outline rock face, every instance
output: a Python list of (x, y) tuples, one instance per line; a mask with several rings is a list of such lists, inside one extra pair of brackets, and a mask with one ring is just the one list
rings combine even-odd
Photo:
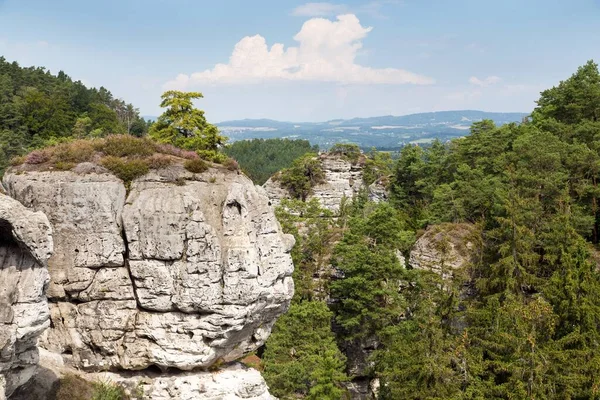
[(44, 292), (48, 284), (47, 262), (52, 253), (53, 246), (52, 231), (49, 221), (43, 213), (30, 211), (16, 201), (0, 193), (0, 399), (10, 396), (18, 387), (26, 383), (34, 374), (38, 359), (37, 338), (50, 324), (48, 306)]
[[(322, 169), (325, 174), (325, 182), (314, 187), (312, 193), (307, 200), (316, 198), (320, 201), (321, 206), (335, 213), (339, 210), (343, 197), (350, 199), (364, 187), (363, 180), (362, 165), (359, 163), (352, 163), (340, 156), (334, 155), (322, 154), (319, 158), (321, 162)], [(279, 182), (270, 179), (263, 185), (273, 206), (277, 206), (282, 200), (290, 197), (288, 191), (279, 184)]]
[(130, 376), (124, 374), (106, 373), (99, 374), (97, 378), (102, 381), (109, 381), (117, 383), (126, 388), (131, 393), (142, 392), (144, 397), (155, 400), (167, 400), (176, 399), (181, 400), (216, 399), (239, 400), (278, 400), (269, 394), (267, 385), (258, 371), (254, 369), (248, 368), (236, 363), (215, 373), (204, 372), (155, 375), (150, 374)]
[(93, 371), (112, 370), (140, 370), (153, 366), (186, 370), (210, 366), (218, 361), (228, 362), (256, 349), (265, 342), (277, 317), (286, 310), (293, 295), (292, 262), (289, 253), (294, 243), (292, 236), (282, 234), (265, 194), (243, 175), (223, 169), (212, 168), (203, 174), (191, 174), (178, 165), (152, 172), (132, 183), (128, 193), (121, 180), (107, 173), (45, 172), (7, 173), (3, 181), (10, 195), (32, 209), (45, 212), (54, 227), (55, 252), (48, 263), (51, 279), (48, 292), (52, 325), (41, 344), (49, 350), (60, 354), (72, 366)]
[(433, 225), (429, 226), (426, 231), (417, 241), (413, 247), (410, 254), (409, 264), (412, 268), (430, 270), (440, 274), (445, 278), (450, 278), (454, 270), (456, 270), (468, 264), (477, 254), (479, 246), (479, 235), (475, 225), (465, 223), (457, 224), (445, 223), (447, 224)]

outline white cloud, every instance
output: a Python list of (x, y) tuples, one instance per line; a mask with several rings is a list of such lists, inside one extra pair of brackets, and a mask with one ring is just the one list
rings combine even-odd
[(319, 17), (335, 15), (340, 14), (347, 12), (347, 6), (340, 4), (334, 4), (326, 2), (316, 2), (314, 3), (307, 3), (297, 7), (292, 11), (292, 15), (296, 16), (313, 17)]
[(483, 79), (483, 80), (478, 78), (474, 76), (473, 76), (469, 78), (469, 83), (470, 83), (477, 86), (484, 87), (493, 85), (499, 83), (502, 79), (497, 76), (488, 76), (488, 77)]
[(373, 28), (361, 26), (359, 19), (352, 14), (338, 16), (335, 21), (321, 18), (314, 18), (306, 21), (293, 39), (299, 43), (298, 47), (289, 47), (285, 49), (283, 44), (277, 43), (269, 48), (265, 38), (259, 35), (245, 37), (236, 44), (227, 64), (217, 64), (211, 69), (189, 75), (180, 74), (173, 80), (166, 83), (164, 88), (184, 89), (190, 86), (202, 84), (237, 84), (256, 83), (271, 80), (330, 82), (348, 84), (433, 84), (434, 80), (428, 77), (397, 68), (372, 68), (356, 64), (355, 59), (358, 52), (362, 47), (362, 41)]

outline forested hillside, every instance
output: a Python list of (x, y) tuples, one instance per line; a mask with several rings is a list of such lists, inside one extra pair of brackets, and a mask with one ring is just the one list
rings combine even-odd
[(0, 57), (0, 175), (12, 157), (24, 154), (31, 149), (45, 146), (69, 137), (83, 138), (103, 136), (109, 134), (127, 133), (138, 136), (144, 135), (148, 129), (147, 123), (139, 116), (139, 112), (134, 106), (114, 97), (104, 86), (99, 89), (88, 88), (80, 81), (74, 81), (61, 70), (56, 76), (41, 67), (21, 67), (15, 62), (10, 63), (4, 57)]
[[(368, 369), (359, 372), (378, 382), (377, 391), (380, 399), (600, 399), (600, 275), (599, 271), (600, 187), (600, 76), (597, 65), (590, 61), (570, 78), (543, 92), (528, 120), (498, 127), (490, 121), (474, 123), (469, 136), (446, 143), (436, 142), (430, 147), (405, 146), (390, 176), (390, 203), (373, 204), (362, 195), (349, 202), (335, 219), (315, 203), (289, 202), (277, 211), (284, 228), (298, 238), (294, 251), (296, 292), (291, 311), (278, 321), (263, 356), (266, 378), (274, 394), (282, 398), (341, 399), (357, 371), (349, 362), (353, 350), (372, 342)], [(403, 266), (396, 252), (401, 252), (406, 260), (416, 239), (432, 224), (451, 233), (468, 226), (472, 256), (465, 266), (455, 270), (441, 264), (439, 272)], [(440, 243), (437, 251), (448, 252), (450, 244)]]
[(239, 162), (242, 169), (256, 184), (262, 185), (271, 176), (280, 170), (289, 167), (295, 159), (307, 153), (318, 153), (318, 146), (311, 146), (308, 140), (274, 139), (253, 139), (235, 142), (224, 149), (225, 153)]

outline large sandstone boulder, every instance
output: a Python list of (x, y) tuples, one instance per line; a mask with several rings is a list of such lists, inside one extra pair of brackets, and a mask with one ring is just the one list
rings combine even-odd
[(466, 223), (446, 223), (442, 224), (429, 226), (423, 235), (417, 240), (410, 253), (409, 264), (412, 268), (432, 271), (440, 274), (445, 278), (450, 278), (455, 271), (465, 266), (474, 261), (475, 257), (479, 254), (481, 240), (479, 231), (475, 225)]
[[(338, 212), (343, 198), (350, 199), (355, 195), (364, 187), (363, 178), (363, 167), (360, 162), (354, 163), (338, 155), (322, 154), (319, 158), (324, 175), (325, 173), (324, 183), (316, 185), (313, 189), (307, 200), (314, 198), (318, 199), (322, 207), (335, 213)], [(281, 200), (290, 198), (289, 192), (284, 188), (282, 188), (278, 180), (270, 178), (263, 186), (273, 206), (279, 205)]]
[(40, 335), (50, 324), (47, 300), (44, 293), (48, 283), (47, 262), (52, 253), (53, 246), (51, 226), (46, 216), (40, 212), (34, 212), (25, 208), (18, 202), (0, 193), (0, 399), (10, 396), (18, 387), (26, 383), (34, 375), (38, 357), (37, 340)]
[(157, 375), (152, 373), (131, 375), (111, 373), (110, 372), (99, 374), (95, 378), (101, 381), (107, 381), (119, 384), (131, 393), (142, 392), (144, 398), (155, 400), (214, 400), (218, 399), (229, 400), (278, 400), (269, 394), (267, 385), (260, 373), (254, 369), (246, 367), (238, 363), (234, 363), (216, 372), (189, 372)]
[(243, 175), (221, 168), (212, 168), (201, 174), (191, 174), (178, 164), (153, 172), (133, 182), (128, 190), (119, 179), (98, 169), (86, 169), (87, 173), (50, 171), (7, 173), (3, 180), (8, 193), (26, 206), (46, 213), (54, 228), (55, 253), (48, 263), (51, 280), (48, 292), (52, 324), (43, 341), (43, 347), (61, 354), (71, 366), (92, 370), (140, 370), (152, 366), (190, 370), (199, 367), (206, 368), (218, 361), (232, 361), (261, 346), (266, 340), (277, 317), (287, 310), (293, 294), (291, 250), (294, 238), (283, 234), (263, 191)]

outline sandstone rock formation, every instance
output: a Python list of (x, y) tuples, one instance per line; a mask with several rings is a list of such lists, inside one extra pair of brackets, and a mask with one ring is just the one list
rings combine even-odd
[[(276, 318), (286, 310), (293, 295), (292, 262), (289, 253), (294, 243), (293, 237), (282, 233), (264, 192), (243, 175), (221, 168), (212, 168), (201, 174), (191, 174), (178, 164), (153, 172), (131, 183), (129, 192), (119, 179), (97, 168), (81, 173), (74, 171), (6, 173), (4, 182), (7, 192), (26, 206), (46, 213), (54, 228), (55, 252), (48, 263), (51, 278), (48, 292), (52, 325), (45, 335), (42, 346), (61, 354), (70, 366), (91, 371), (114, 370), (140, 370), (153, 366), (183, 370), (208, 367), (218, 361), (232, 361), (262, 345), (269, 335)], [(152, 390), (162, 394), (171, 383), (158, 379)], [(180, 375), (192, 385), (209, 378)], [(248, 398), (267, 399), (258, 395)]]
[(430, 270), (440, 274), (445, 278), (451, 278), (453, 271), (465, 266), (474, 259), (478, 253), (480, 242), (476, 225), (465, 223), (456, 224), (446, 223), (445, 224), (433, 225), (429, 226), (424, 234), (417, 241), (410, 252), (409, 264), (412, 268)]
[(47, 262), (53, 251), (52, 229), (44, 213), (30, 211), (16, 201), (0, 193), (0, 399), (10, 396), (16, 388), (26, 383), (34, 374), (38, 358), (38, 350), (36, 346), (38, 337), (50, 324), (48, 307), (44, 291), (48, 283)]
[(102, 373), (95, 377), (97, 380), (114, 382), (126, 388), (132, 394), (138, 392), (143, 393), (143, 397), (154, 400), (169, 400), (173, 399), (182, 400), (216, 399), (237, 400), (276, 400), (276, 398), (270, 395), (266, 384), (262, 376), (257, 370), (245, 367), (237, 362), (216, 372), (189, 372), (157, 375), (149, 373), (132, 375), (111, 373)]
[[(312, 193), (307, 200), (313, 198), (317, 198), (322, 206), (330, 211), (337, 212), (344, 197), (350, 199), (364, 187), (363, 179), (362, 166), (360, 163), (353, 163), (337, 155), (322, 154), (319, 158), (321, 162), (322, 169), (325, 174), (325, 182), (314, 187)], [(270, 179), (263, 185), (273, 206), (279, 205), (282, 199), (290, 198), (288, 191), (284, 188), (281, 188), (280, 182)]]

